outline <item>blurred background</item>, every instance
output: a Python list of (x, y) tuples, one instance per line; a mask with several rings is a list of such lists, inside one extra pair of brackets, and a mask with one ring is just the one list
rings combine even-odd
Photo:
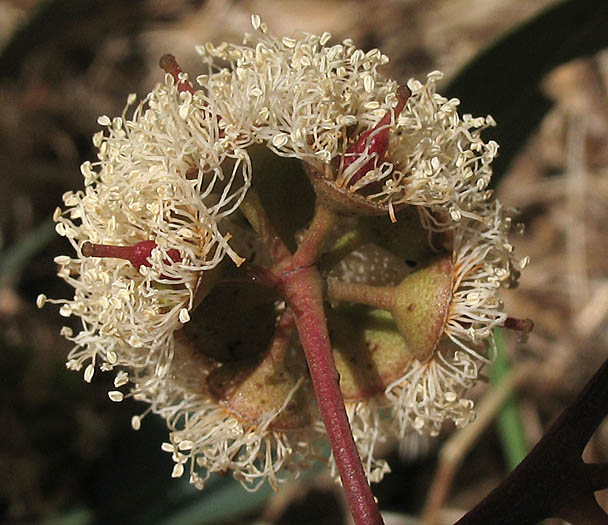
[[(250, 495), (229, 477), (212, 479), (203, 493), (170, 476), (173, 462), (159, 447), (168, 434), (161, 420), (148, 417), (139, 433), (130, 429), (130, 416), (141, 411), (134, 400), (114, 405), (107, 396), (111, 378), (97, 373), (91, 386), (63, 365), (70, 346), (58, 333), (63, 323), (55, 307), (35, 308), (37, 294), (66, 298), (72, 292), (55, 274), (54, 256), (71, 252), (67, 242), (55, 234), (50, 218), (65, 191), (83, 187), (78, 165), (95, 155), (91, 141), (99, 114), (119, 115), (130, 92), (144, 96), (163, 76), (157, 64), (162, 53), (171, 52), (194, 77), (200, 69), (193, 46), (204, 42), (239, 41), (249, 28), (251, 12), (260, 14), (275, 34), (330, 31), (336, 41), (351, 37), (364, 50), (378, 47), (392, 59), (384, 73), (402, 83), (436, 69), (446, 72), (444, 93), (461, 99), (463, 112), (494, 116), (499, 127), (490, 134), (502, 144), (495, 187), (503, 203), (518, 207), (527, 231), (513, 241), (520, 256), (532, 258), (518, 288), (503, 294), (510, 315), (535, 320), (535, 329), (525, 342), (505, 333), (504, 352), (507, 362), (487, 376), (504, 374), (506, 369), (528, 370), (510, 404), (510, 425), (490, 423), (470, 450), (463, 450), (463, 462), (448, 493), (442, 518), (448, 523), (479, 500), (504, 477), (518, 457), (536, 441), (608, 356), (608, 54), (606, 3), (601, 0), (484, 0), (387, 0), (372, 2), (350, 0), (266, 1), (189, 0), (1, 0), (0, 5), (0, 363), (0, 521), (48, 523), (345, 523), (348, 518), (340, 492), (321, 470), (282, 488), (276, 495), (269, 488)], [(414, 438), (386, 449), (393, 472), (373, 488), (391, 523), (417, 523), (436, 477), (438, 450), (454, 431), (449, 429), (433, 442)], [(608, 461), (608, 424), (595, 433), (584, 455), (587, 461)], [(478, 400), (493, 394), (490, 380), (473, 393)], [(597, 494), (599, 503), (608, 510), (607, 490)]]

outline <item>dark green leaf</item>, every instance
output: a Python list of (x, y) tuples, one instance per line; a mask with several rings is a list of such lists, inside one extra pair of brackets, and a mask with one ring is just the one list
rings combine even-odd
[(608, 2), (601, 0), (567, 0), (556, 4), (525, 24), (518, 27), (478, 56), (451, 81), (446, 91), (446, 96), (460, 98), (462, 102), (462, 111), (476, 115), (491, 114), (498, 123), (497, 127), (488, 131), (485, 137), (496, 140), (500, 145), (500, 155), (494, 164), (495, 171), (494, 184), (496, 185), (515, 154), (538, 125), (551, 106), (550, 101), (540, 92), (539, 83), (543, 76), (554, 67), (573, 59), (592, 54), (608, 46)]

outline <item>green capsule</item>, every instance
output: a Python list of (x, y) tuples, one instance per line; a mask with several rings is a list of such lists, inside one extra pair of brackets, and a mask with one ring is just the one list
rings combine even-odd
[(352, 401), (370, 398), (384, 391), (389, 384), (403, 375), (413, 357), (389, 312), (362, 306), (345, 307), (329, 310), (327, 314), (336, 367), (340, 377), (340, 385), (344, 398)]
[(240, 420), (253, 425), (262, 423), (265, 416), (276, 414), (269, 425), (269, 429), (280, 431), (294, 430), (308, 426), (311, 421), (311, 402), (313, 398), (305, 366), (296, 359), (277, 359), (269, 352), (262, 361), (249, 361), (223, 364), (210, 373), (207, 380), (209, 390), (219, 403), (228, 409)]
[(412, 354), (420, 361), (425, 362), (433, 356), (436, 346), (444, 331), (452, 298), (453, 282), (454, 274), (451, 256), (447, 254), (434, 259), (423, 267), (410, 274), (395, 288), (394, 303), (392, 310), (393, 317)]

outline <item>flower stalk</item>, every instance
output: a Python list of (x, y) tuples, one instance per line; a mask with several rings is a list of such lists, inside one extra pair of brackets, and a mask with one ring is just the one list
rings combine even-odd
[(283, 263), (292, 255), (275, 229), (273, 224), (263, 207), (258, 195), (255, 190), (251, 189), (241, 204), (240, 209), (266, 248), (273, 262), (277, 264)]
[(317, 203), (312, 221), (305, 234), (293, 258), (293, 264), (299, 267), (307, 267), (316, 264), (322, 252), (338, 221), (338, 215), (330, 208), (322, 203)]
[(327, 293), (328, 299), (332, 302), (347, 302), (367, 305), (372, 307), (390, 311), (395, 307), (395, 287), (389, 286), (375, 286), (358, 283), (349, 283), (336, 279), (329, 279), (327, 282)]
[(281, 283), (282, 290), (295, 315), (298, 332), (306, 358), (321, 414), (338, 468), (350, 510), (357, 525), (372, 525), (384, 523), (365, 476), (346, 412), (332, 353), (323, 306), (322, 291), (322, 278), (315, 267), (296, 268), (284, 274)]

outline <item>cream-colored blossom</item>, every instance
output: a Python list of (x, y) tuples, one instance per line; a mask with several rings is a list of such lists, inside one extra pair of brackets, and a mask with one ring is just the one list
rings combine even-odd
[(366, 52), (356, 47), (351, 39), (330, 46), (330, 33), (321, 35), (303, 34), (297, 37), (276, 37), (268, 34), (264, 26), (259, 26), (255, 33), (246, 35), (243, 45), (228, 44), (199, 46), (198, 51), (205, 61), (211, 64), (218, 59), (228, 61), (231, 67), (202, 77), (203, 83), (222, 81), (224, 88), (223, 99), (230, 101), (234, 119), (238, 113), (238, 121), (245, 127), (253, 130), (258, 141), (262, 141), (278, 155), (301, 159), (321, 171), (326, 170), (330, 162), (344, 155), (347, 145), (347, 129), (353, 127), (362, 132), (373, 126), (396, 104), (397, 83), (381, 76), (377, 69), (389, 61), (377, 48)]
[[(166, 445), (176, 463), (172, 475), (179, 478), (187, 468), (192, 482), (200, 488), (211, 473), (232, 470), (248, 490), (267, 480), (274, 487), (291, 470), (296, 476), (317, 454), (318, 431), (307, 428), (289, 433), (274, 431), (270, 425), (282, 409), (264, 414), (254, 425), (240, 420), (215, 400), (206, 387), (206, 377), (215, 365), (182, 343), (175, 343), (175, 332), (190, 320), (189, 310), (193, 308), (195, 295), (205, 272), (217, 267), (227, 253), (238, 265), (242, 260), (229, 246), (229, 236), (220, 231), (221, 224), (240, 203), (249, 185), (251, 165), (246, 149), (249, 134), (244, 129), (231, 138), (226, 134), (225, 115), (218, 115), (213, 86), (204, 91), (179, 93), (171, 76), (162, 83), (127, 118), (128, 108), (134, 101), (132, 96), (122, 117), (112, 120), (102, 116), (98, 122), (108, 130), (95, 136), (99, 161), (82, 165), (85, 190), (64, 194), (66, 210), (55, 213), (58, 232), (68, 238), (76, 250), (76, 257), (58, 256), (59, 275), (75, 288), (72, 300), (52, 300), (41, 294), (37, 304), (60, 303), (62, 316), (78, 316), (84, 328), (75, 335), (67, 326), (63, 333), (76, 344), (69, 356), (68, 368), (79, 370), (83, 367), (86, 382), (92, 381), (96, 366), (106, 371), (120, 366), (114, 384), (119, 389), (130, 383), (128, 395), (150, 406), (131, 421), (136, 431), (147, 414), (156, 413), (166, 419), (170, 432), (170, 443)], [(85, 243), (129, 247), (151, 239), (156, 245), (146, 263), (137, 269), (130, 261), (118, 258), (101, 258), (82, 253)], [(126, 396), (120, 389), (108, 393), (110, 400), (120, 403)], [(170, 250), (180, 253), (176, 262)]]
[(509, 287), (516, 283), (524, 263), (514, 258), (513, 247), (509, 242), (508, 235), (511, 229), (511, 218), (499, 201), (493, 201), (480, 210), (482, 220), (463, 219), (458, 228), (454, 230), (454, 253), (455, 279), (454, 290), (446, 330), (447, 335), (458, 345), (460, 341), (467, 340), (473, 345), (488, 338), (495, 327), (504, 325), (507, 316), (498, 292), (501, 287)]
[[(165, 374), (173, 351), (172, 334), (186, 319), (184, 311), (192, 307), (201, 272), (215, 268), (227, 252), (237, 263), (241, 259), (230, 249), (227, 236), (219, 231), (218, 221), (237, 207), (245, 192), (250, 178), (250, 162), (246, 151), (225, 143), (221, 150), (216, 146), (221, 140), (216, 117), (207, 102), (187, 93), (180, 95), (169, 76), (164, 84), (159, 85), (128, 115), (133, 96), (122, 116), (112, 119), (100, 116), (99, 123), (107, 129), (96, 134), (93, 140), (99, 151), (97, 163), (83, 163), (84, 190), (66, 193), (63, 198), (67, 210), (55, 214), (57, 232), (68, 238), (76, 251), (76, 257), (58, 257), (59, 273), (75, 290), (73, 300), (53, 301), (62, 304), (60, 313), (66, 317), (77, 315), (84, 326), (80, 332), (69, 337), (77, 344), (69, 355), (68, 367), (78, 369), (89, 362), (111, 368), (117, 365), (148, 369), (155, 375)], [(127, 260), (83, 256), (82, 249), (85, 243), (119, 246), (132, 246), (143, 241), (153, 241), (156, 245), (148, 261), (150, 266), (135, 267)], [(227, 174), (222, 171), (226, 158), (235, 161)], [(191, 107), (187, 116), (180, 115), (180, 105), (187, 104)], [(175, 262), (169, 254), (169, 250), (177, 250), (180, 260)], [(88, 368), (87, 380), (93, 375)]]
[(301, 385), (301, 381), (294, 386), (278, 409), (264, 413), (257, 422), (248, 422), (240, 418), (219, 403), (209, 392), (207, 384), (208, 373), (214, 368), (214, 364), (184, 340), (178, 340), (167, 378), (155, 377), (145, 373), (131, 379), (134, 384), (132, 391), (136, 399), (149, 403), (152, 412), (159, 414), (165, 419), (170, 432), (169, 441), (163, 444), (162, 449), (171, 453), (175, 464), (172, 477), (180, 477), (185, 473), (196, 487), (201, 488), (212, 473), (232, 472), (247, 490), (255, 490), (266, 481), (276, 490), (279, 482), (291, 477), (297, 477), (303, 471), (311, 467), (312, 461), (321, 457), (319, 445), (322, 434), (312, 426), (286, 431), (273, 429), (273, 422), (283, 411)]
[(498, 146), (494, 141), (484, 142), (480, 135), (482, 130), (495, 124), (491, 117), (474, 118), (469, 115), (460, 116), (458, 112), (459, 99), (447, 99), (436, 92), (437, 82), (443, 78), (442, 73), (436, 71), (428, 74), (426, 85), (412, 79), (407, 83), (412, 94), (392, 133), (388, 156), (395, 165), (394, 177), (399, 187), (390, 198), (393, 205), (405, 204), (420, 206), (426, 227), (435, 231), (455, 228), (454, 224), (464, 218), (482, 219), (475, 208), (490, 197), (487, 189), (492, 173), (491, 164), (498, 151)]
[[(495, 327), (504, 325), (507, 316), (499, 296), (501, 287), (510, 286), (517, 280), (523, 262), (516, 260), (508, 236), (511, 229), (511, 219), (507, 210), (497, 201), (479, 201), (474, 209), (476, 218), (464, 218), (452, 224), (450, 234), (443, 234), (447, 246), (437, 248), (451, 250), (452, 287), (444, 325), (434, 351), (427, 361), (412, 359), (399, 377), (386, 386), (384, 394), (390, 403), (393, 418), (389, 431), (402, 438), (414, 429), (420, 433), (437, 435), (445, 422), (452, 420), (457, 427), (465, 426), (474, 416), (474, 405), (466, 396), (466, 391), (475, 383), (482, 367), (491, 361), (495, 355), (492, 331)], [(333, 269), (330, 275), (333, 279), (376, 286), (393, 285), (402, 280), (410, 271), (397, 256), (371, 243), (367, 243), (356, 249)], [(416, 242), (415, 228), (426, 228), (425, 215), (432, 212), (417, 207), (420, 219), (417, 227), (411, 216), (407, 221), (412, 242)], [(399, 228), (399, 220), (393, 227)]]
[(458, 427), (463, 427), (475, 417), (473, 410), (474, 403), (463, 396), (474, 383), (479, 373), (480, 363), (465, 352), (456, 348), (443, 338), (439, 343), (432, 359), (424, 363), (414, 359), (403, 376), (387, 386), (385, 394), (392, 404), (392, 428), (398, 437), (403, 438), (413, 430), (421, 434), (437, 436), (445, 422), (451, 420)]
[[(330, 35), (303, 34), (296, 37), (276, 37), (268, 34), (265, 25), (257, 25), (255, 33), (246, 35), (243, 45), (228, 44), (199, 46), (199, 53), (210, 66), (210, 74), (202, 77), (202, 81), (217, 84), (218, 91), (223, 89), (221, 99), (231, 106), (230, 114), (242, 127), (253, 130), (258, 141), (262, 141), (278, 155), (298, 158), (341, 187), (363, 195), (374, 204), (388, 206), (392, 215), (395, 207), (410, 204), (421, 206), (425, 211), (427, 223), (435, 229), (448, 229), (462, 217), (477, 217), (472, 209), (478, 200), (485, 200), (491, 173), (491, 163), (499, 148), (494, 141), (484, 142), (480, 137), (480, 131), (495, 124), (491, 117), (479, 118), (458, 114), (458, 99), (449, 100), (436, 93), (436, 84), (443, 77), (440, 72), (429, 73), (426, 84), (412, 79), (407, 83), (412, 94), (399, 116), (392, 115), (388, 125), (373, 132), (380, 133), (386, 128), (390, 129), (390, 147), (383, 159), (369, 146), (346, 168), (343, 161), (353, 154), (347, 151), (362, 133), (372, 129), (397, 105), (398, 83), (383, 76), (379, 70), (389, 59), (376, 49), (365, 52), (348, 39), (339, 44), (330, 44)], [(231, 67), (214, 73), (216, 59), (228, 61)], [(368, 169), (367, 173), (359, 173), (356, 181), (352, 178), (357, 171)], [(377, 161), (375, 166), (368, 165), (371, 158)]]
[[(498, 290), (515, 282), (524, 263), (515, 261), (508, 238), (512, 219), (487, 189), (498, 145), (481, 140), (481, 130), (494, 124), (492, 119), (458, 115), (458, 100), (448, 100), (435, 92), (441, 73), (429, 73), (425, 84), (410, 79), (408, 100), (396, 82), (383, 76), (380, 69), (389, 59), (376, 49), (365, 52), (348, 40), (332, 45), (330, 34), (275, 38), (257, 16), (251, 18), (255, 32), (246, 36), (243, 45), (207, 44), (197, 48), (208, 70), (197, 78), (200, 89), (179, 89), (189, 82), (187, 74), (169, 75), (137, 106), (133, 95), (120, 118), (99, 117), (104, 129), (93, 137), (99, 160), (81, 165), (85, 189), (64, 194), (65, 210), (56, 211), (57, 232), (70, 240), (76, 256), (58, 256), (59, 275), (75, 289), (72, 300), (53, 300), (41, 295), (36, 303), (59, 303), (62, 317), (80, 317), (80, 332), (65, 326), (61, 333), (74, 343), (67, 367), (84, 371), (84, 380), (93, 381), (95, 369), (110, 370), (119, 367), (109, 399), (118, 402), (129, 395), (149, 406), (131, 421), (136, 431), (148, 413), (164, 417), (171, 434), (162, 449), (172, 454), (175, 478), (186, 474), (199, 489), (211, 473), (230, 471), (250, 490), (267, 480), (273, 488), (288, 475), (296, 475), (318, 457), (325, 432), (315, 407), (306, 425), (285, 430), (275, 424), (304, 381), (297, 382), (280, 405), (251, 420), (233, 410), (226, 401), (213, 394), (206, 379), (219, 364), (176, 334), (191, 319), (201, 281), (227, 257), (239, 265), (243, 260), (231, 247), (231, 235), (243, 237), (243, 227), (231, 222), (251, 183), (252, 167), (247, 148), (260, 142), (280, 156), (298, 158), (342, 191), (356, 193), (374, 205), (386, 207), (393, 220), (399, 208), (414, 206), (432, 258), (438, 250), (449, 250), (453, 275), (447, 318), (429, 360), (412, 359), (383, 384), (377, 396), (347, 401), (346, 408), (367, 478), (378, 482), (389, 468), (376, 449), (392, 435), (402, 437), (414, 431), (436, 436), (446, 420), (462, 427), (474, 417), (473, 403), (465, 394), (493, 353), (492, 330), (507, 320)], [(331, 271), (331, 278), (377, 286), (395, 286), (411, 269), (387, 249), (370, 244), (359, 247)], [(97, 257), (93, 245), (132, 247), (145, 242), (154, 242), (149, 255), (139, 267), (121, 258)], [(376, 150), (370, 139), (387, 136), (388, 150)], [(234, 246), (251, 244), (251, 239), (235, 239)]]
[(452, 260), (454, 270), (453, 289), (443, 334), (432, 359), (425, 363), (414, 361), (402, 377), (387, 387), (386, 394), (392, 401), (400, 436), (404, 436), (411, 427), (421, 432), (438, 433), (444, 421), (450, 418), (459, 428), (474, 418), (473, 403), (464, 397), (467, 389), (473, 385), (482, 367), (493, 360), (495, 351), (492, 334), (493, 329), (504, 324), (507, 317), (499, 293), (501, 286), (510, 286), (517, 281), (522, 264), (514, 258), (513, 247), (508, 241), (508, 234), (511, 229), (511, 217), (498, 201), (478, 205), (475, 209), (478, 215), (474, 218), (463, 218), (453, 227)]

